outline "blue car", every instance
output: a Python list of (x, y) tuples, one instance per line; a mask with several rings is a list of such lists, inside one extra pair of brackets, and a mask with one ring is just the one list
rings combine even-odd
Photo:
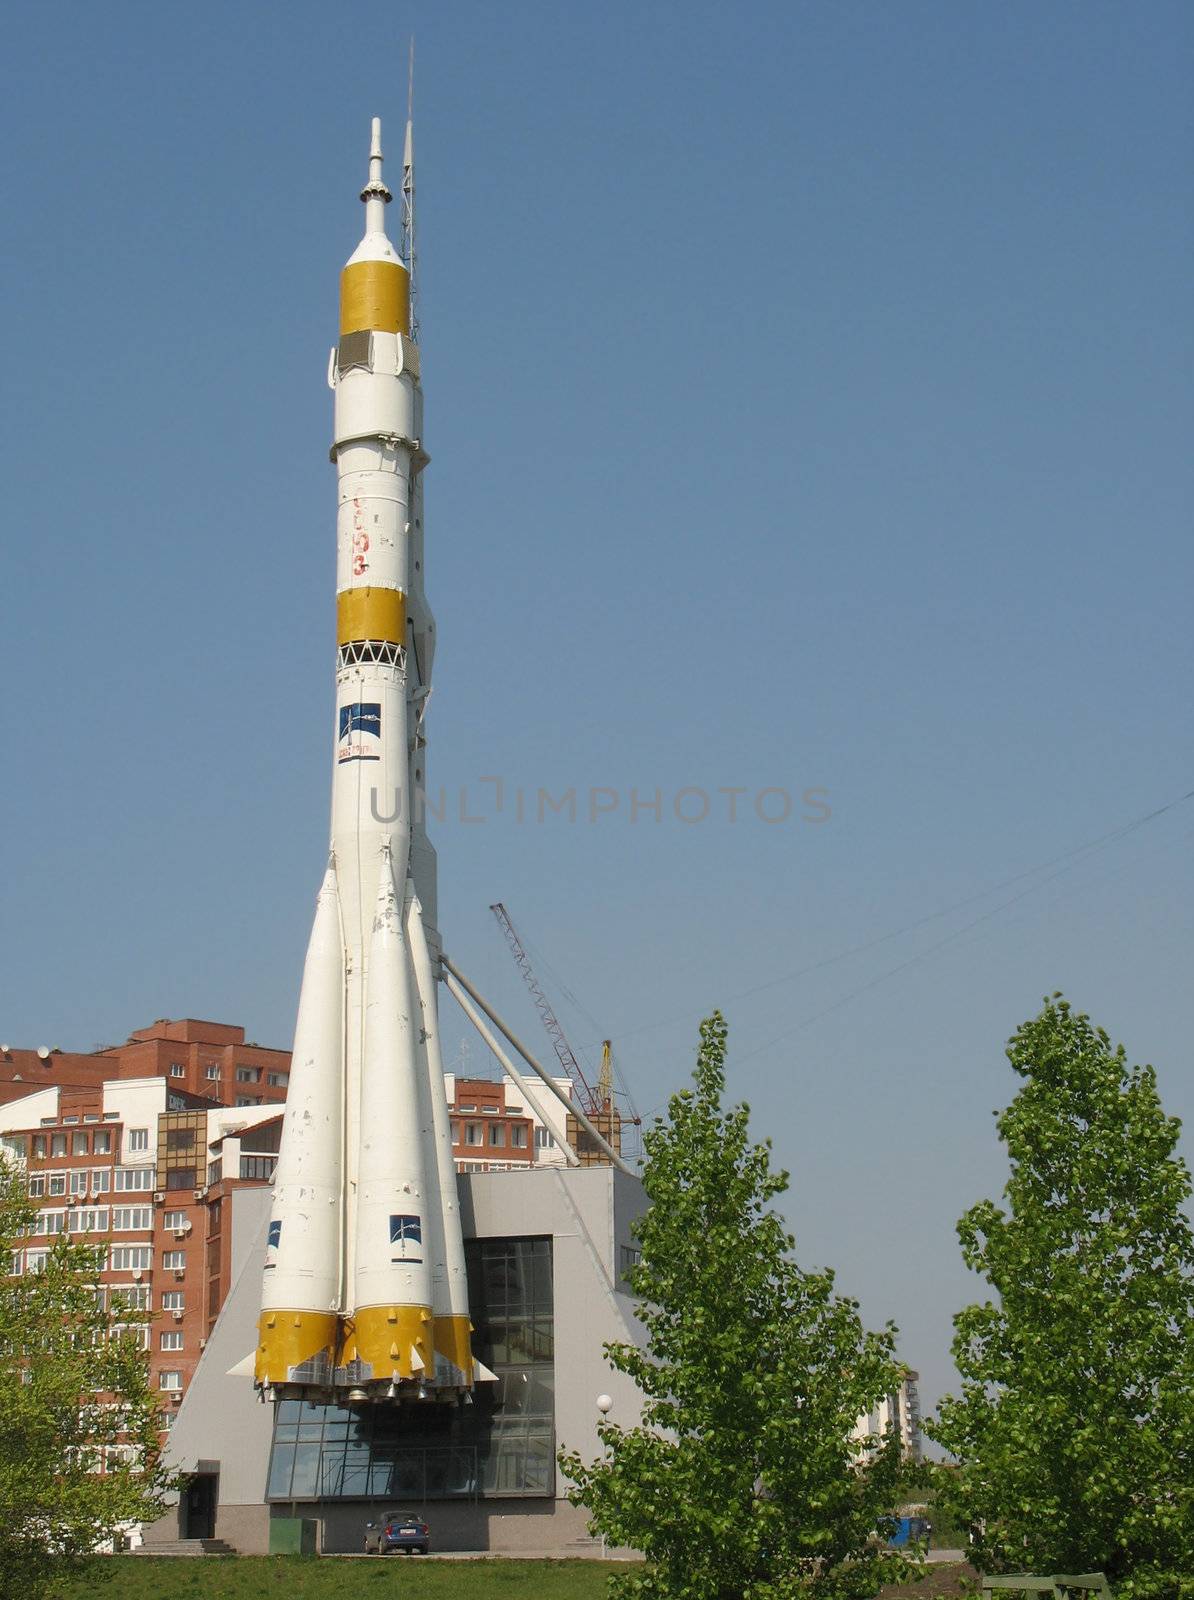
[(399, 1551), (409, 1554), (420, 1553), (425, 1555), (429, 1553), (429, 1531), (427, 1523), (414, 1513), (395, 1510), (386, 1513), (381, 1522), (367, 1522), (364, 1545), (365, 1553), (383, 1555)]

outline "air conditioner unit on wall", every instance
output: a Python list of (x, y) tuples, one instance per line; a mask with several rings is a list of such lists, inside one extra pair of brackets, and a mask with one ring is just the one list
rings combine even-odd
[(174, 1276), (176, 1281), (183, 1281), (185, 1274), (184, 1269), (174, 1269)]
[(182, 1310), (173, 1310), (172, 1315), (174, 1321), (179, 1322), (183, 1321), (184, 1313)]
[(154, 1192), (153, 1197), (154, 1202), (158, 1204), (163, 1204), (165, 1200), (165, 1192)]
[(173, 1230), (173, 1235), (176, 1240), (181, 1240), (185, 1239), (188, 1229), (186, 1228), (177, 1228)]

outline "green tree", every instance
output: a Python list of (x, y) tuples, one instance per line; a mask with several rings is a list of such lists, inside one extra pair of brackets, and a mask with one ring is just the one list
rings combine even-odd
[(124, 1523), (160, 1516), (165, 1491), (172, 1485), (159, 1460), (159, 1418), (139, 1333), (147, 1314), (117, 1305), (107, 1308), (96, 1293), (97, 1249), (59, 1236), (40, 1271), (9, 1275), (13, 1253), (26, 1245), (37, 1213), (27, 1202), (22, 1173), (0, 1157), (0, 1411), (0, 1600), (32, 1600), (52, 1592), (59, 1579), (78, 1567)]
[(1104, 1571), (1123, 1600), (1194, 1596), (1194, 1240), (1183, 1207), (1191, 1195), (1189, 1172), (1175, 1153), (1180, 1124), (1163, 1113), (1152, 1067), (1128, 1067), (1122, 1048), (1056, 994), (1011, 1039), (1007, 1054), (1023, 1085), (996, 1125), (1012, 1162), (1005, 1209), (987, 1200), (970, 1209), (957, 1225), (964, 1260), (989, 1281), (999, 1300), (967, 1306), (955, 1319), (954, 1358), (962, 1380), (960, 1396), (946, 1398), (926, 1431), (956, 1457), (957, 1469), (941, 1472), (939, 1499), (960, 1523), (976, 1525), (975, 1562), (990, 1571)]
[(612, 1542), (642, 1549), (647, 1563), (612, 1580), (618, 1593), (654, 1600), (782, 1600), (786, 1596), (870, 1597), (883, 1581), (905, 1576), (915, 1561), (885, 1548), (876, 1531), (894, 1505), (901, 1466), (897, 1439), (872, 1439), (863, 1450), (850, 1436), (857, 1419), (900, 1383), (891, 1327), (879, 1334), (864, 1332), (855, 1303), (834, 1294), (832, 1272), (803, 1272), (792, 1257), (793, 1240), (769, 1203), (787, 1188), (787, 1174), (771, 1170), (768, 1145), (749, 1144), (747, 1107), (722, 1110), (726, 1029), (719, 1013), (703, 1023), (694, 1088), (671, 1098), (668, 1115), (645, 1134), (644, 1186), (651, 1205), (636, 1228), (642, 1256), (630, 1275), (647, 1345), (608, 1345), (610, 1364), (635, 1380), (644, 1398), (641, 1425), (626, 1429), (608, 1420), (598, 1429), (607, 1453), (592, 1463), (562, 1454), (561, 1468), (574, 1484), (569, 1498), (589, 1509), (592, 1525)]

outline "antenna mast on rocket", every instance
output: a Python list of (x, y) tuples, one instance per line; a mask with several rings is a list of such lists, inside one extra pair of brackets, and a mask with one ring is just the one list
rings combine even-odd
[(411, 35), (408, 62), (408, 114), (405, 133), (401, 195), (401, 253), (408, 267), (410, 286), (410, 331), (412, 340), (418, 342), (419, 326), (417, 310), (416, 242), (415, 237), (415, 184), (413, 150), (413, 85), (414, 39)]

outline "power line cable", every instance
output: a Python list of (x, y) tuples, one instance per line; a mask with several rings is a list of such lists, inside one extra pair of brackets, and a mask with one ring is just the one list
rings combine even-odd
[[(1194, 798), (1193, 789), (1159, 807), (1047, 861), (860, 944), (848, 947), (822, 959), (728, 996), (724, 1003), (731, 1004), (804, 977), (915, 931), (929, 924), (1054, 867), (1062, 868), (981, 916), (921, 954), (929, 954), (1062, 875), (1081, 856), (1109, 846)], [(690, 1013), (686, 1012), (643, 1025), (614, 1036), (614, 1042), (620, 1043), (646, 1032), (687, 1020)], [(889, 970), (892, 976), (920, 956)], [(865, 985), (857, 993), (873, 985)], [(882, 976), (873, 982), (885, 981)]]

